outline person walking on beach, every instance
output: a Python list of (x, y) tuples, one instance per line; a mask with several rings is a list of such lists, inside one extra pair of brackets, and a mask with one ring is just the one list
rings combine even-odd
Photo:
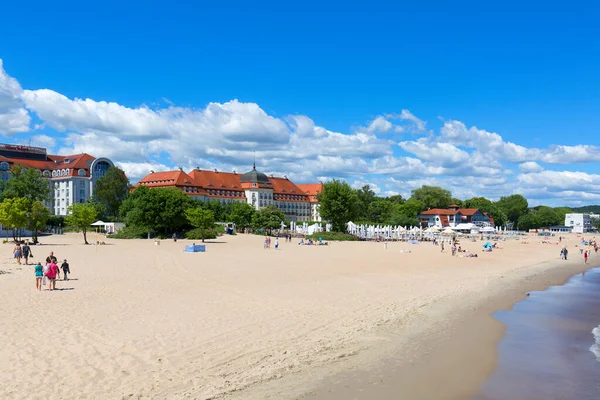
[(28, 265), (28, 259), (29, 257), (33, 257), (33, 255), (32, 253), (28, 242), (25, 242), (24, 246), (22, 248), (23, 257), (25, 260), (25, 265)]
[(57, 258), (55, 257), (53, 252), (51, 252), (49, 256), (46, 259), (46, 263), (49, 264), (52, 262), (57, 263)]
[(275, 249), (278, 249), (279, 245), (278, 238), (276, 238), (275, 241)]
[(268, 244), (268, 240), (266, 236), (264, 239), (263, 248), (266, 249), (267, 249)]
[(20, 244), (18, 242), (13, 250), (14, 257), (17, 261), (20, 266), (21, 263), (22, 253), (22, 249)]
[(56, 288), (56, 281), (57, 277), (60, 278), (60, 274), (58, 266), (54, 262), (50, 262), (48, 266), (48, 270), (46, 274), (46, 275), (48, 279), (48, 284), (49, 290), (55, 290)]
[(441, 252), (444, 252), (444, 242), (442, 239), (441, 246)]
[(588, 251), (586, 251), (588, 250), (584, 251), (584, 264), (587, 264), (588, 256)]
[(35, 267), (36, 289), (40, 291), (41, 291), (42, 287), (43, 276), (44, 272), (43, 271), (43, 267), (39, 261), (35, 266)]
[(68, 273), (70, 273), (70, 270), (69, 265), (66, 259), (64, 259), (63, 264), (62, 262), (61, 268), (63, 271), (63, 280), (68, 280)]
[(453, 244), (451, 248), (452, 257), (453, 256), (455, 256), (457, 250), (456, 245), (457, 244)]
[(564, 251), (564, 258), (565, 262), (567, 260), (568, 252), (567, 248), (565, 246)]

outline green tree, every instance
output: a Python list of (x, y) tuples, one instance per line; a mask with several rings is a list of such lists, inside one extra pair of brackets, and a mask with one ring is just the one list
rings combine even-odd
[(564, 216), (561, 222), (561, 217), (559, 213), (554, 209), (550, 207), (544, 206), (540, 206), (535, 212), (537, 221), (539, 225), (538, 228), (545, 228), (556, 225), (564, 224)]
[(528, 203), (526, 199), (521, 195), (517, 194), (512, 195), (507, 197), (501, 197), (499, 201), (496, 203), (500, 210), (504, 212), (508, 221), (518, 225), (519, 218), (527, 213), (528, 207)]
[(376, 196), (375, 192), (371, 189), (369, 185), (365, 185), (360, 189), (355, 191), (358, 199), (358, 214), (356, 218), (368, 220), (369, 218), (368, 211), (371, 203), (376, 200)]
[(204, 203), (203, 202), (201, 207), (210, 211), (214, 213), (215, 221), (222, 222), (226, 222), (227, 217), (230, 213), (232, 208), (232, 204), (228, 203), (223, 205), (220, 201), (208, 201)]
[(531, 210), (531, 211), (524, 214), (519, 217), (518, 224), (519, 228), (523, 230), (527, 231), (531, 229), (537, 229), (539, 226), (539, 224), (534, 210)]
[(271, 234), (272, 229), (276, 229), (280, 227), (282, 222), (285, 218), (285, 213), (273, 205), (269, 205), (253, 213), (253, 219), (252, 224), (255, 229), (265, 229), (269, 231), (269, 234)]
[(128, 194), (130, 185), (128, 179), (123, 171), (116, 167), (110, 167), (107, 171), (105, 176), (102, 177), (97, 180), (94, 186), (94, 198), (100, 203), (105, 204), (107, 215), (114, 218), (118, 217), (120, 206)]
[(570, 208), (566, 207), (558, 207), (553, 209), (558, 213), (560, 220), (561, 220), (560, 225), (564, 225), (565, 224), (565, 220), (566, 214), (572, 213), (573, 212)]
[(438, 208), (445, 209), (449, 207), (452, 202), (451, 192), (440, 187), (430, 186), (425, 185), (420, 188), (412, 190), (411, 200), (419, 201), (424, 204), (426, 208)]
[(319, 211), (323, 220), (330, 222), (334, 231), (339, 232), (345, 232), (349, 221), (355, 220), (358, 215), (358, 210), (359, 204), (363, 204), (359, 199), (357, 194), (346, 182), (334, 180), (324, 184), (322, 192), (317, 195), (319, 203)]
[(237, 229), (243, 229), (252, 226), (252, 220), (255, 210), (252, 206), (246, 203), (237, 202), (232, 204), (230, 213), (227, 217), (227, 222), (231, 222), (235, 223)]
[(2, 193), (2, 198), (17, 198), (21, 197), (26, 199), (31, 202), (48, 200), (50, 197), (50, 189), (48, 180), (44, 179), (41, 175), (39, 170), (31, 168), (25, 168), (20, 165), (14, 165), (11, 169), (11, 178), (7, 180), (4, 186), (4, 190)]
[(454, 204), (460, 207), (461, 208), (465, 207), (464, 203), (465, 202), (457, 198), (452, 198), (451, 200), (451, 204)]
[(89, 244), (87, 240), (87, 231), (91, 225), (91, 224), (95, 222), (97, 216), (95, 207), (91, 204), (85, 203), (75, 203), (68, 206), (69, 215), (66, 216), (65, 221), (67, 225), (81, 230), (83, 234), (85, 244)]
[(392, 208), (394, 204), (388, 201), (379, 198), (370, 203), (368, 210), (368, 221), (376, 223), (384, 223), (389, 220), (391, 216)]
[(18, 230), (26, 227), (28, 222), (28, 212), (30, 204), (28, 199), (24, 197), (18, 197), (14, 198), (8, 198), (0, 203), (0, 223), (5, 227), (13, 229), (13, 239), (17, 241), (17, 236)]
[(120, 210), (121, 216), (128, 226), (146, 229), (161, 234), (169, 234), (185, 228), (189, 224), (185, 215), (185, 210), (191, 207), (195, 207), (199, 204), (192, 200), (184, 193), (178, 189), (174, 188), (160, 188), (152, 189), (142, 186), (133, 191), (122, 204)]
[(387, 198), (385, 199), (388, 201), (392, 203), (399, 204), (404, 204), (406, 200), (400, 195), (398, 194), (399, 195), (394, 195)]
[[(519, 229), (525, 230), (534, 229), (547, 228), (551, 226), (561, 224), (561, 215), (552, 208), (545, 206), (541, 206), (531, 209), (526, 213), (520, 216), (518, 222)], [(563, 223), (564, 219), (562, 219)]]
[(591, 220), (592, 226), (597, 230), (595, 231), (600, 231), (600, 218), (594, 218)]
[(418, 201), (413, 200), (409, 200), (403, 204), (395, 204), (391, 211), (391, 215), (389, 221), (390, 225), (403, 226), (415, 226), (419, 225), (417, 217), (421, 212), (425, 210), (424, 204)]
[(94, 197), (89, 197), (86, 203), (91, 205), (95, 208), (96, 212), (96, 218), (100, 220), (106, 220), (107, 208), (106, 203), (101, 202), (99, 201)]
[(206, 230), (214, 227), (215, 221), (214, 215), (212, 211), (203, 209), (199, 207), (191, 207), (193, 208), (188, 208), (185, 212), (186, 217), (190, 224), (200, 230), (202, 242), (206, 241), (205, 240), (205, 236)]
[(482, 197), (475, 197), (464, 201), (464, 208), (476, 208), (483, 212), (485, 212), (489, 215), (494, 218), (494, 222), (496, 226), (503, 226), (507, 223), (506, 214), (498, 206), (497, 204), (486, 198)]
[(39, 230), (45, 227), (52, 212), (39, 200), (33, 202), (28, 208), (28, 212), (27, 216), (28, 222), (28, 228), (31, 230), (33, 243), (38, 243), (38, 234)]

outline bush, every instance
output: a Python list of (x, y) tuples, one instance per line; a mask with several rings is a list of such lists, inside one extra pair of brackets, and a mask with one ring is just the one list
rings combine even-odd
[[(191, 240), (202, 240), (202, 233), (200, 228), (196, 228), (186, 232), (184, 235), (185, 238)], [(219, 235), (216, 229), (208, 229), (204, 230), (204, 239), (216, 239)]]
[(358, 241), (358, 238), (355, 236), (343, 233), (337, 232), (319, 232), (313, 234), (306, 237), (308, 239), (318, 240), (320, 238), (325, 241)]
[(111, 238), (124, 239), (146, 239), (148, 236), (148, 230), (145, 228), (133, 226), (124, 227), (116, 233), (110, 236)]

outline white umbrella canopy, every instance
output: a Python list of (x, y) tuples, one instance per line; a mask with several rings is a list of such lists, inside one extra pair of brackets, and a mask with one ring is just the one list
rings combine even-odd
[(442, 234), (447, 235), (454, 235), (457, 233), (449, 227), (445, 229), (442, 232)]
[(104, 226), (105, 224), (106, 223), (100, 220), (98, 221), (97, 221), (91, 224), (91, 226)]
[(435, 226), (431, 228), (433, 232), (440, 232), (441, 230), (442, 229), (437, 226)]

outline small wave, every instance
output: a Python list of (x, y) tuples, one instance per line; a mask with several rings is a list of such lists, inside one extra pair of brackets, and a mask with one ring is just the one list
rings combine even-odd
[(590, 347), (590, 351), (594, 354), (599, 362), (600, 362), (600, 325), (592, 330), (592, 334), (593, 334), (595, 339), (595, 343)]

